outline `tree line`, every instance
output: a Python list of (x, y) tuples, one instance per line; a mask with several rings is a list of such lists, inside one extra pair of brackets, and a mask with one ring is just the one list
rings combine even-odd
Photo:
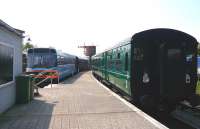
[(22, 51), (26, 53), (28, 50), (28, 49), (37, 47), (29, 42), (25, 42), (27, 43), (23, 43), (22, 50)]

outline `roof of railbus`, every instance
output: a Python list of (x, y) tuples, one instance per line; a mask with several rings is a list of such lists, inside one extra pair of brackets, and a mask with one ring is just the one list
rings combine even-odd
[(71, 57), (75, 58), (77, 56), (70, 54), (66, 53), (55, 49), (56, 48), (32, 48), (28, 50), (28, 53), (37, 52), (47, 51), (48, 50), (54, 53), (55, 53), (60, 56)]
[(36, 53), (34, 52), (40, 52), (41, 53), (48, 50), (50, 53), (50, 51), (54, 53), (56, 53), (56, 49), (52, 48), (30, 48), (29, 50), (28, 48), (28, 53), (34, 53), (32, 52)]

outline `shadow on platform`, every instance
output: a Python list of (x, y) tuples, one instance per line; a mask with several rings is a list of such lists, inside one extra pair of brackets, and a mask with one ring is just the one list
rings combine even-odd
[(50, 128), (50, 124), (52, 120), (52, 118), (54, 107), (56, 103), (57, 102), (49, 102), (42, 100), (34, 99), (36, 100), (34, 100), (27, 104), (16, 105), (4, 113), (0, 116), (0, 129), (23, 129), (21, 128), (28, 129), (34, 129), (38, 128), (43, 129), (48, 129)]

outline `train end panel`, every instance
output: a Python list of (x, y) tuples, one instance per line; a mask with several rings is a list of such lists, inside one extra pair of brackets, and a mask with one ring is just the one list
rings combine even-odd
[(133, 64), (133, 92), (134, 96), (138, 98), (141, 103), (149, 103), (145, 105), (148, 105), (152, 101), (152, 106), (160, 103), (168, 103), (168, 105), (174, 105), (178, 103), (183, 100), (187, 99), (195, 94), (195, 90), (197, 78), (196, 63), (197, 43), (196, 39), (189, 35), (185, 33), (178, 31), (170, 29), (152, 29), (137, 34), (133, 36), (132, 40), (134, 45), (132, 49), (133, 51), (133, 58), (132, 56)]

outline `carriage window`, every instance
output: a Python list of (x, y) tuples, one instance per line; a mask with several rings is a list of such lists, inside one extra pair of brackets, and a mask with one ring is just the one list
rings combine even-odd
[(186, 54), (186, 62), (192, 62), (193, 56), (192, 54), (188, 54), (187, 56)]
[(108, 62), (108, 68), (111, 69), (112, 69), (113, 62), (112, 57), (112, 55), (109, 55), (110, 58), (109, 58), (107, 62)]
[(180, 59), (181, 55), (181, 50), (179, 49), (169, 49), (167, 55), (168, 53), (168, 59), (173, 59), (171, 60)]
[(115, 61), (115, 66), (117, 71), (121, 71), (122, 69), (122, 61), (118, 59), (116, 60)]
[(134, 48), (134, 60), (138, 61), (142, 61), (144, 57), (144, 50), (140, 48)]
[(125, 58), (125, 71), (128, 71), (128, 53), (126, 51)]
[(117, 56), (118, 59), (120, 59), (120, 53), (118, 53)]

